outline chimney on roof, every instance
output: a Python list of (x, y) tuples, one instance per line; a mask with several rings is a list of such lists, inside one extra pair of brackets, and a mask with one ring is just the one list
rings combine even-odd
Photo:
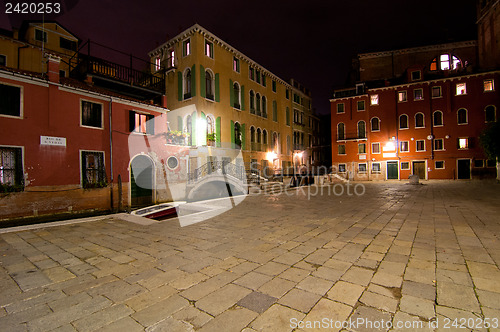
[(60, 64), (61, 58), (52, 54), (47, 54), (48, 59), (47, 62), (47, 70), (48, 78), (50, 82), (59, 83), (60, 81), (60, 71), (59, 73), (60, 68)]

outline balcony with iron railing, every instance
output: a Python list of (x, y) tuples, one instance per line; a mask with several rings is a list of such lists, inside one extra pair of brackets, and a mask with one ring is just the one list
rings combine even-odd
[(99, 55), (108, 56), (118, 60), (117, 53), (123, 56), (125, 54), (93, 42), (87, 41), (74, 56), (69, 60), (70, 72), (71, 77), (81, 80), (91, 77), (94, 85), (114, 91), (142, 100), (148, 100), (165, 94), (165, 70), (160, 70), (154, 73), (151, 71), (153, 64), (141, 59), (135, 57), (131, 55), (127, 55), (128, 64), (120, 63), (95, 56), (93, 53), (95, 49), (100, 50)]
[(361, 133), (355, 132), (348, 132), (344, 133), (338, 133), (337, 136), (337, 141), (350, 141), (367, 140), (366, 132), (359, 132)]

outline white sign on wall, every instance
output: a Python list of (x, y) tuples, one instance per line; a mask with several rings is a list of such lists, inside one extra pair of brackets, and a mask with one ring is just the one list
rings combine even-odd
[(66, 147), (66, 138), (62, 137), (41, 136), (40, 136), (40, 145), (60, 146), (65, 147)]

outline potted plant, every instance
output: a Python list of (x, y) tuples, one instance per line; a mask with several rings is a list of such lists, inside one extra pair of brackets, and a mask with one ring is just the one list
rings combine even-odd
[(212, 134), (207, 134), (207, 145), (210, 146), (215, 146), (216, 138), (216, 134), (214, 133), (210, 133)]
[(190, 134), (179, 131), (168, 131), (167, 133), (166, 131), (165, 137), (168, 144), (183, 145), (185, 145), (185, 140), (189, 135)]

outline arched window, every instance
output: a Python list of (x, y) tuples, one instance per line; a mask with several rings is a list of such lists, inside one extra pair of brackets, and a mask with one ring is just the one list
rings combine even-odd
[(462, 108), (457, 111), (457, 120), (458, 124), (467, 124), (468, 122), (467, 110), (463, 108)]
[(262, 116), (266, 118), (267, 118), (267, 101), (265, 96), (262, 96)]
[(408, 129), (408, 116), (405, 114), (401, 114), (399, 118), (399, 129)]
[(250, 90), (250, 112), (253, 114), (255, 114), (255, 94), (253, 90)]
[(442, 126), (443, 124), (443, 114), (442, 112), (438, 110), (433, 113), (433, 126)]
[(291, 152), (291, 139), (289, 135), (287, 135), (287, 154), (290, 154)]
[(273, 132), (272, 138), (272, 142), (273, 150), (276, 154), (280, 154), (279, 143), (279, 136), (277, 132)]
[(212, 73), (211, 72), (207, 70), (205, 73), (205, 82), (206, 98), (212, 100), (214, 100), (214, 93), (213, 82), (214, 82)]
[(184, 78), (184, 99), (188, 99), (191, 98), (191, 81), (192, 77), (191, 74), (191, 70), (188, 68), (185, 73)]
[(267, 145), (267, 131), (264, 129), (263, 128), (262, 135), (262, 144)]
[(210, 135), (215, 133), (215, 124), (214, 117), (212, 115), (208, 115), (206, 116), (207, 126), (207, 134)]
[(358, 138), (366, 138), (366, 125), (365, 121), (359, 121), (357, 126), (358, 128)]
[(259, 93), (257, 93), (256, 96), (256, 114), (260, 116), (261, 114), (261, 97)]
[(380, 131), (380, 122), (379, 118), (375, 117), (371, 119), (371, 130), (372, 132), (376, 131)]
[(430, 67), (431, 72), (432, 71), (441, 70), (453, 70), (458, 69), (462, 67), (462, 63), (460, 59), (454, 55), (450, 54), (442, 54), (432, 60)]
[(261, 142), (261, 130), (262, 129), (258, 128), (256, 133), (257, 137), (256, 136), (257, 142), (259, 145)]
[(343, 123), (339, 123), (337, 126), (337, 139), (340, 140), (344, 140), (345, 138), (345, 124)]
[(496, 111), (495, 106), (491, 105), (490, 105), (485, 108), (485, 122), (495, 122), (496, 120)]
[(234, 141), (237, 147), (237, 148), (241, 148), (242, 141), (242, 137), (241, 126), (238, 122), (235, 122), (234, 127), (234, 135), (235, 141)]
[(255, 136), (256, 132), (255, 127), (252, 126), (250, 129), (250, 134), (251, 146), (251, 150), (253, 151), (257, 150), (255, 144)]
[(234, 101), (233, 107), (239, 109), (240, 109), (240, 87), (238, 83), (236, 81), (233, 85)]
[(415, 128), (421, 128), (425, 127), (424, 118), (424, 114), (422, 113), (419, 113), (415, 114)]

